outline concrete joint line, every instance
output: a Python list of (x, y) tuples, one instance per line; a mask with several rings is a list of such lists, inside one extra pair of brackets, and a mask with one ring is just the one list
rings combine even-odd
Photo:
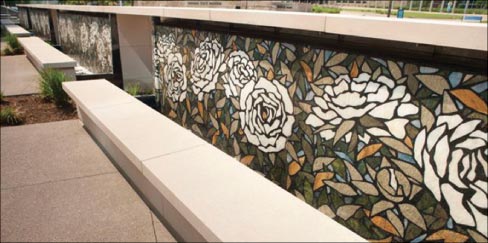
[(172, 154), (179, 153), (185, 151), (194, 149), (194, 148), (206, 145), (208, 144), (200, 144), (198, 145), (193, 146), (183, 149), (172, 152), (167, 153), (155, 156), (145, 159), (141, 160), (141, 162), (143, 162), (158, 158), (166, 156)]
[(150, 209), (150, 214), (152, 226), (155, 240), (155, 242), (158, 242), (157, 236), (154, 223), (154, 217), (152, 212)]
[(83, 179), (92, 177), (101, 176), (118, 173), (118, 171), (114, 171), (112, 172), (108, 172), (90, 175), (77, 177), (68, 178), (56, 180), (47, 181), (33, 184), (29, 184), (11, 187), (5, 188), (1, 188), (0, 190), (3, 191), (15, 189), (19, 189), (29, 187), (40, 185), (48, 184), (52, 183), (61, 182), (79, 179)]

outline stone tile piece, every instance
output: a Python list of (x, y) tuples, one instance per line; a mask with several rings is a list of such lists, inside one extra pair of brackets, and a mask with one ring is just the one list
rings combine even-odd
[(115, 168), (102, 151), (93, 141), (77, 119), (67, 121), (11, 127), (1, 127), (1, 187), (2, 189), (73, 178), (96, 175), (105, 173), (116, 172)]

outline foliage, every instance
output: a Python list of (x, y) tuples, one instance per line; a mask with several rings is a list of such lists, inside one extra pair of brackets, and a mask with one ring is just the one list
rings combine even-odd
[(5, 39), (7, 43), (10, 47), (12, 50), (21, 49), (22, 49), (22, 47), (18, 41), (17, 37), (16, 36), (11, 34), (7, 34), (7, 37), (6, 35)]
[[(461, 20), (462, 16), (458, 15), (454, 15), (438, 13), (430, 12), (405, 11), (404, 14), (404, 18), (411, 18), (432, 19), (450, 19)], [(388, 11), (387, 10), (383, 10), (377, 9), (378, 10), (370, 9), (348, 9), (348, 11), (369, 12), (385, 15), (386, 15)], [(397, 10), (392, 10), (391, 12), (391, 16), (394, 16), (393, 17), (397, 15)]]
[(1, 38), (4, 38), (7, 34), (7, 32), (3, 24), (2, 26), (1, 24), (0, 29), (0, 34)]
[(2, 55), (6, 56), (15, 55), (11, 50), (11, 49), (7, 47), (2, 51)]
[(45, 42), (51, 46), (52, 46), (56, 45), (52, 42), (54, 41), (49, 40), (45, 40)]
[(340, 8), (326, 7), (320, 6), (318, 5), (314, 5), (312, 8), (312, 12), (319, 13), (326, 13), (339, 14), (341, 10)]
[(126, 92), (133, 96), (139, 95), (152, 94), (153, 94), (153, 90), (146, 89), (142, 88), (139, 82), (133, 82), (135, 83), (130, 83), (126, 88)]
[(139, 94), (140, 94), (141, 88), (139, 83), (131, 83), (131, 85), (130, 83), (126, 89), (126, 92), (133, 96), (135, 96)]
[(4, 96), (3, 91), (0, 91), (0, 103), (3, 103), (4, 101)]
[[(488, 14), (488, 10), (486, 8), (484, 9), (469, 9), (467, 10), (467, 14), (481, 14), (486, 15)], [(454, 11), (454, 13), (460, 13), (460, 14), (464, 13), (464, 9), (458, 8), (457, 7)]]
[[(488, 14), (488, 13), (487, 9), (480, 9), (472, 8), (468, 8), (466, 11), (467, 14), (480, 14), (484, 15)], [(464, 14), (464, 8), (455, 8), (454, 11), (454, 13), (459, 14)], [(432, 8), (432, 12), (440, 12), (440, 8)], [(422, 7), (422, 11), (429, 11), (429, 6), (425, 7)], [(447, 11), (447, 6), (443, 8), (443, 12), (446, 13)], [(417, 8), (412, 8), (412, 10), (418, 10), (418, 6)]]
[(40, 73), (41, 75), (40, 84), (41, 94), (44, 98), (54, 102), (56, 105), (63, 106), (67, 105), (69, 102), (69, 97), (65, 92), (62, 87), (62, 82), (66, 81), (66, 78), (63, 72), (51, 69), (45, 69)]
[[(440, 12), (440, 8), (432, 8), (431, 12), (429, 11), (429, 7), (423, 7), (421, 12), (418, 11), (418, 7), (413, 6), (410, 12), (409, 6), (404, 6), (405, 13), (405, 17), (411, 16), (413, 16), (409, 18), (418, 18), (441, 19), (462, 19), (462, 16), (459, 15), (447, 14), (447, 7), (443, 7), (443, 12)], [(363, 12), (371, 12), (381, 14), (386, 14), (388, 10), (386, 9), (362, 8), (353, 9), (351, 8), (346, 11)], [(466, 14), (472, 14), (487, 15), (488, 11), (487, 9), (467, 9)], [(464, 14), (464, 8), (456, 8), (453, 13), (460, 14)], [(396, 15), (397, 8), (392, 9), (392, 15)], [(420, 17), (414, 17), (416, 16), (422, 16)]]
[(4, 55), (15, 55), (23, 53), (23, 49), (18, 40), (16, 36), (11, 34), (7, 34), (5, 38), (5, 40), (8, 46), (4, 49)]
[(22, 119), (19, 117), (17, 113), (13, 108), (9, 107), (2, 107), (2, 108), (0, 111), (0, 123), (3, 125), (18, 125), (22, 123)]

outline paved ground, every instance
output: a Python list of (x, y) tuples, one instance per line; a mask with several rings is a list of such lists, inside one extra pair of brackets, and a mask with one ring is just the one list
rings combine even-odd
[(84, 129), (78, 119), (58, 122), (1, 128), (1, 232), (1, 241), (74, 241), (83, 242), (87, 241), (176, 242), (171, 235), (117, 170)]
[(7, 46), (6, 42), (2, 41), (0, 43), (0, 49), (3, 51)]
[(39, 75), (36, 69), (30, 62), (25, 55), (18, 55), (14, 56), (1, 56), (1, 64), (0, 71), (1, 69), (0, 86), (5, 96), (28, 94), (39, 93)]

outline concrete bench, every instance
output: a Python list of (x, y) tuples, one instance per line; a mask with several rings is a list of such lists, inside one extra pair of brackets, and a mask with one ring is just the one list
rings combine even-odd
[(179, 125), (152, 109), (105, 80), (63, 82), (63, 88), (76, 103), (80, 119), (87, 129), (150, 205), (180, 241), (221, 241), (225, 242), (240, 241), (288, 241), (295, 242), (304, 241), (339, 242), (366, 241), (354, 233), (247, 167)]
[(8, 18), (2, 18), (1, 20), (0, 18), (1, 24), (2, 25), (7, 26), (16, 24), (10, 19)]
[(68, 80), (76, 80), (75, 71), (76, 61), (70, 57), (53, 47), (41, 39), (37, 37), (26, 37), (22, 38), (17, 38), (22, 46), (27, 57), (39, 71), (47, 68), (55, 69), (64, 72)]
[(17, 37), (30, 37), (31, 35), (31, 33), (23, 28), (17, 25), (6, 25), (5, 27), (8, 33), (9, 33)]

